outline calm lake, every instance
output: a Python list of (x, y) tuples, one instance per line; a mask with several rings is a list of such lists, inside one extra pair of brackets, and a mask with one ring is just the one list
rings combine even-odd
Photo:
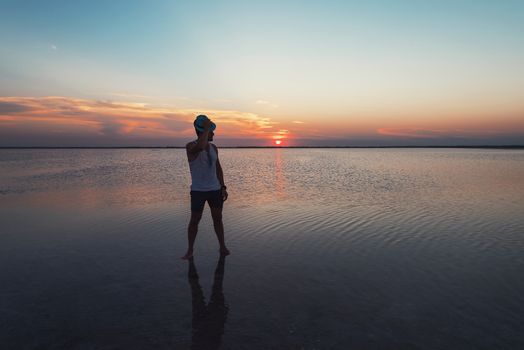
[(219, 153), (230, 195), (224, 207), (225, 239), (232, 254), (220, 261), (209, 208), (205, 209), (196, 244), (193, 265), (179, 258), (185, 253), (189, 205), (189, 170), (184, 149), (113, 149), (5, 150), (0, 150), (0, 348), (7, 349), (520, 349), (524, 348), (524, 150), (449, 149), (221, 149)]

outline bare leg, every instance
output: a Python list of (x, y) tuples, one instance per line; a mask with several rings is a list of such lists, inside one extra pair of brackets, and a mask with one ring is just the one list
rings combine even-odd
[(193, 248), (194, 244), (198, 231), (198, 225), (202, 216), (202, 212), (195, 212), (191, 211), (191, 217), (190, 222), (188, 226), (188, 248), (186, 254), (181, 258), (185, 260), (192, 258), (193, 254)]
[(229, 255), (230, 253), (225, 244), (224, 237), (224, 231), (222, 217), (222, 208), (215, 208), (211, 207), (211, 211), (214, 227), (215, 232), (220, 246), (220, 251), (221, 255)]

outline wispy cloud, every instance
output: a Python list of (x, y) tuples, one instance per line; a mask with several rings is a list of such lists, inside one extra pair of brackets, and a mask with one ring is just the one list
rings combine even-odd
[(0, 97), (0, 126), (13, 129), (24, 130), (38, 130), (41, 134), (66, 132), (72, 130), (85, 136), (101, 136), (109, 138), (120, 138), (131, 139), (135, 137), (144, 137), (152, 139), (159, 137), (187, 138), (194, 137), (193, 118), (199, 114), (206, 114), (218, 124), (218, 134), (225, 137), (239, 137), (270, 138), (270, 132), (274, 124), (270, 118), (265, 118), (253, 113), (242, 112), (231, 110), (202, 110), (170, 108), (164, 106), (160, 107), (138, 102), (119, 102), (81, 99), (57, 96), (48, 97)]
[(336, 138), (343, 144), (348, 144), (346, 140), (355, 140), (359, 137), (375, 137), (373, 145), (382, 140), (406, 141), (433, 144), (451, 142), (458, 139), (474, 142), (481, 140), (488, 140), (522, 143), (522, 129), (510, 130), (503, 125), (479, 126), (473, 129), (422, 127), (383, 127), (378, 129), (370, 128), (368, 134), (348, 133), (349, 128), (326, 125), (309, 121), (305, 123), (301, 121), (279, 122), (256, 113), (233, 110), (209, 109), (191, 109), (141, 102), (138, 97), (131, 102), (74, 98), (60, 96), (46, 97), (0, 97), (0, 145), (6, 146), (13, 145), (75, 145), (80, 143), (85, 145), (181, 145), (195, 137), (192, 122), (197, 114), (206, 114), (218, 124), (216, 132), (217, 140), (250, 140), (245, 142), (263, 144), (273, 139), (306, 140), (326, 140)]
[(255, 103), (256, 105), (260, 105), (274, 109), (279, 107), (277, 106), (279, 105), (269, 102), (271, 101), (261, 100), (256, 100)]
[(285, 129), (281, 129), (277, 131), (276, 131), (272, 137), (272, 138), (276, 140), (286, 138), (290, 136), (290, 131)]
[(230, 103), (234, 101), (230, 99), (221, 98), (219, 99), (215, 99), (212, 101), (219, 103)]
[(144, 95), (140, 94), (136, 94), (123, 92), (111, 92), (110, 95), (112, 96), (129, 99), (145, 99), (149, 100), (150, 99), (155, 99), (151, 96)]

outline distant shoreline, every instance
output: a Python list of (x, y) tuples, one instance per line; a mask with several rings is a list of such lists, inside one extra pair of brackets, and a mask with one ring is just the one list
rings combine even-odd
[[(524, 149), (524, 145), (480, 145), (476, 146), (456, 145), (451, 146), (281, 146), (283, 147), (275, 146), (220, 146), (221, 149), (396, 149), (420, 149), (450, 149), (454, 148), (467, 149)], [(0, 147), (0, 149), (186, 149), (182, 146), (178, 147), (179, 146), (69, 146), (65, 147), (57, 146), (42, 147), (22, 146), (9, 146), (5, 147)]]

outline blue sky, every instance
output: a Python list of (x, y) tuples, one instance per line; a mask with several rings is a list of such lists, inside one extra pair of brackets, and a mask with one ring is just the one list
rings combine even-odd
[[(152, 108), (172, 108), (177, 110), (228, 111), (271, 119), (274, 137), (281, 130), (287, 130), (290, 139), (322, 138), (383, 137), (378, 130), (429, 130), (452, 136), (469, 125), (473, 134), (492, 130), (499, 140), (505, 132), (523, 132), (524, 90), (524, 2), (520, 1), (457, 1), (96, 1), (0, 1), (0, 95), (8, 97), (45, 97), (50, 96), (146, 104)], [(228, 138), (236, 136), (229, 130)]]

